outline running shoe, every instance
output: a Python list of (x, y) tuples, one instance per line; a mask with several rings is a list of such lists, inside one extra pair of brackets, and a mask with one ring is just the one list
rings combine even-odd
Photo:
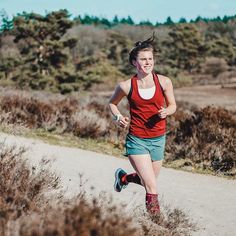
[(118, 168), (115, 173), (115, 179), (114, 186), (114, 190), (118, 192), (121, 192), (122, 189), (127, 187), (128, 184), (126, 184), (122, 183), (121, 179), (124, 175), (128, 174), (123, 170), (124, 169)]

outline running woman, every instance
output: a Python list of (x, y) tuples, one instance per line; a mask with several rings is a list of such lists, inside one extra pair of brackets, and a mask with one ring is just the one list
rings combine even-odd
[[(173, 114), (176, 110), (176, 104), (174, 96), (172, 81), (167, 77), (153, 72), (154, 66), (154, 55), (156, 51), (154, 45), (154, 36), (144, 41), (139, 41), (135, 43), (135, 47), (130, 51), (129, 58), (130, 64), (136, 68), (136, 74), (131, 78), (118, 84), (109, 102), (109, 107), (114, 119), (120, 127), (125, 128), (129, 126), (129, 131), (127, 135), (125, 144), (126, 152), (125, 156), (128, 156), (129, 160), (135, 171), (129, 174), (121, 168), (117, 169), (115, 173), (115, 180), (114, 187), (115, 191), (120, 192), (130, 183), (141, 185), (146, 189), (146, 208), (149, 213), (154, 214), (160, 214), (160, 208), (158, 198), (158, 192), (156, 180), (159, 174), (164, 156), (166, 137), (166, 117)], [(118, 108), (118, 103), (126, 96), (129, 102), (130, 118), (122, 115)]]

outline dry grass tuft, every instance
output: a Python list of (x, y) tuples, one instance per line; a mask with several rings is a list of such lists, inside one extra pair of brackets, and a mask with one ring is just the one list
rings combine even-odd
[(141, 235), (150, 236), (184, 236), (191, 235), (191, 231), (192, 232), (198, 229), (197, 228), (195, 224), (190, 220), (184, 212), (177, 208), (172, 209), (171, 207), (164, 204), (162, 204), (161, 213), (160, 215), (156, 215), (152, 216), (149, 215), (145, 212), (139, 213), (138, 222), (141, 227)]

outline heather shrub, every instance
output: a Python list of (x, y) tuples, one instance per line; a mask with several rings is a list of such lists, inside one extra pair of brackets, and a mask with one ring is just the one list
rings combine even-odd
[[(33, 129), (43, 129), (50, 132), (63, 133), (71, 133), (79, 137), (102, 139), (108, 140), (113, 143), (122, 142), (125, 136), (126, 130), (125, 132), (121, 129), (117, 128), (112, 121), (107, 105), (108, 99), (101, 96), (96, 96), (92, 97), (87, 95), (83, 96), (55, 96), (44, 94), (21, 92), (3, 92), (0, 97), (0, 120), (2, 124), (12, 125), (11, 124), (22, 126)], [(121, 110), (123, 111), (128, 104), (122, 103)]]
[(76, 136), (98, 138), (104, 136), (107, 129), (106, 120), (98, 115), (100, 114), (93, 109), (88, 109), (85, 107), (80, 106), (79, 102), (76, 98), (70, 97), (51, 98), (47, 99), (40, 97), (35, 97), (29, 94), (22, 94), (20, 95), (12, 94), (14, 95), (7, 94), (3, 95), (0, 99), (1, 102), (0, 107), (1, 114), (0, 119), (2, 123), (13, 124), (19, 124), (29, 128), (41, 128), (50, 131), (55, 131), (60, 133), (71, 132)]
[(19, 222), (20, 226), (19, 228), (20, 234), (25, 236), (34, 234), (35, 235), (84, 235), (115, 235), (122, 236), (127, 234), (137, 236), (141, 235), (150, 236), (184, 236), (191, 235), (191, 232), (196, 229), (196, 225), (190, 221), (190, 220), (180, 209), (172, 209), (168, 206), (163, 207), (163, 213), (159, 216), (150, 217), (146, 212), (141, 211), (137, 212), (135, 211), (135, 215), (136, 221), (134, 222), (131, 217), (127, 217), (126, 213), (116, 207), (110, 203), (109, 204), (103, 200), (100, 202), (95, 199), (90, 203), (83, 197), (67, 201), (61, 202), (55, 207), (51, 207), (45, 210), (41, 215), (37, 213), (27, 217), (23, 217)]
[(102, 118), (94, 111), (92, 111), (82, 110), (74, 115), (72, 119), (76, 120), (72, 126), (72, 131), (75, 136), (85, 137), (98, 138), (105, 135), (107, 131), (107, 129), (106, 120)]
[(63, 131), (66, 129), (68, 124), (66, 124), (67, 121), (75, 111), (78, 106), (78, 102), (74, 99), (70, 98), (56, 99), (50, 99), (46, 100), (41, 98), (35, 98), (31, 95), (28, 95), (21, 93), (21, 95), (11, 94), (6, 94), (0, 97), (1, 104), (0, 105), (1, 117), (1, 121), (4, 122), (16, 124), (23, 124), (27, 127), (32, 128), (43, 128), (50, 131), (60, 127)]
[(206, 60), (202, 66), (202, 69), (204, 73), (212, 76), (213, 78), (213, 79), (219, 75), (219, 74), (224, 72), (227, 71), (229, 66), (227, 64), (226, 60), (223, 58), (211, 57), (207, 57)]
[(34, 216), (33, 220), (31, 220), (27, 217), (23, 219), (20, 224), (20, 234), (25, 236), (30, 235), (40, 236), (38, 235), (74, 235), (112, 235), (114, 234), (120, 236), (129, 234), (130, 235), (136, 235), (137, 230), (133, 225), (131, 219), (126, 217), (127, 216), (120, 217), (119, 211), (113, 206), (108, 206), (104, 209), (101, 208), (95, 198), (91, 204), (83, 198), (78, 198), (76, 199), (65, 202), (62, 202), (54, 208), (48, 209), (40, 215), (38, 214)]
[(49, 191), (53, 189), (58, 189), (59, 185), (59, 180), (58, 176), (54, 173), (48, 171), (48, 161), (42, 160), (40, 164), (36, 168), (35, 166), (31, 167), (23, 157), (25, 150), (22, 148), (18, 149), (13, 147), (6, 147), (2, 142), (0, 145), (0, 207), (0, 235), (7, 235), (6, 233), (9, 229), (8, 227), (11, 221), (15, 221), (21, 217), (30, 213), (31, 212), (39, 212), (41, 207), (47, 205), (47, 200), (44, 194)]
[[(116, 125), (114, 121), (112, 121), (112, 117), (109, 111), (108, 107), (108, 103), (110, 95), (110, 94), (107, 96), (101, 97), (97, 96), (93, 96), (83, 107), (86, 107), (86, 109), (96, 111), (97, 114), (106, 121), (106, 135), (105, 137), (106, 141), (110, 142), (122, 149), (124, 144), (125, 137), (128, 131), (129, 130), (124, 130)], [(122, 115), (129, 116), (128, 111), (128, 105), (127, 101), (124, 100), (123, 99), (119, 105), (119, 109)]]
[(146, 213), (138, 214), (137, 216), (137, 220), (141, 227), (141, 235), (154, 236), (166, 236), (164, 235), (173, 236), (179, 236), (190, 235), (193, 231), (197, 230), (197, 228), (196, 224), (191, 221), (184, 212), (177, 208), (173, 208), (173, 210), (170, 206), (163, 204), (162, 203), (161, 213), (160, 215), (152, 216), (151, 217)]
[(236, 165), (236, 154), (235, 150), (236, 142), (235, 144), (236, 136), (236, 119), (232, 112), (222, 108), (208, 107), (201, 109), (195, 109), (189, 114), (182, 112), (177, 112), (175, 117), (178, 122), (175, 127), (175, 130), (172, 130), (168, 136), (167, 151), (169, 153), (167, 161), (170, 162), (181, 158), (188, 160), (188, 164), (200, 167), (204, 169), (210, 168), (217, 172), (226, 172), (232, 170)]

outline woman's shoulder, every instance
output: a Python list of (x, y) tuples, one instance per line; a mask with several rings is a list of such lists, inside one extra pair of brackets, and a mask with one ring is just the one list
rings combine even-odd
[(158, 77), (160, 83), (163, 89), (165, 90), (166, 86), (168, 86), (168, 84), (172, 84), (171, 79), (168, 77), (160, 74), (156, 74)]
[(118, 84), (122, 91), (127, 95), (128, 95), (131, 87), (131, 79), (130, 79), (123, 81), (119, 82), (119, 84)]

